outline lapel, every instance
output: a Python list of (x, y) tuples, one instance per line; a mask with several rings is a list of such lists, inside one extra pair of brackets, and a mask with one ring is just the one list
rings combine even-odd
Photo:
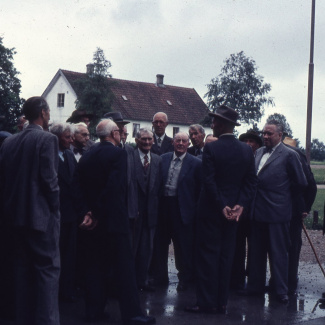
[(181, 183), (185, 176), (189, 171), (191, 168), (192, 164), (190, 154), (186, 153), (185, 157), (184, 157), (181, 169), (178, 180), (178, 186)]
[(169, 153), (167, 153), (162, 156), (162, 167), (163, 179), (163, 183), (166, 184), (168, 176), (168, 172), (171, 164), (171, 162), (173, 158), (173, 152)]
[(62, 161), (60, 157), (59, 158), (59, 165), (58, 172), (60, 176), (65, 182), (69, 184), (70, 183), (70, 179), (69, 170), (67, 170), (65, 163)]
[(150, 152), (151, 161), (150, 164), (150, 170), (149, 168), (150, 173), (149, 178), (149, 191), (151, 191), (153, 189), (157, 172), (158, 170), (158, 162), (159, 160), (152, 156)]
[(143, 167), (138, 150), (135, 150), (134, 155), (134, 161), (136, 173), (136, 178), (143, 192), (146, 192), (146, 188), (144, 180), (144, 176), (143, 174), (144, 172)]
[[(274, 161), (281, 156), (282, 151), (283, 147), (282, 149), (283, 144), (281, 142), (280, 144), (275, 150), (266, 162), (262, 168), (260, 172), (261, 173), (268, 166)], [(262, 150), (262, 154), (263, 156), (263, 152)]]

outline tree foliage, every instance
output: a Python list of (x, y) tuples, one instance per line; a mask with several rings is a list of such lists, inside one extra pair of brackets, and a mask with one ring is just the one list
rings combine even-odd
[(268, 116), (266, 123), (270, 122), (268, 121), (275, 120), (279, 122), (283, 125), (284, 131), (287, 135), (287, 136), (292, 138), (293, 136), (293, 134), (290, 126), (288, 122), (287, 121), (286, 117), (282, 114), (278, 113), (275, 113)]
[(14, 66), (13, 62), (13, 58), (16, 53), (15, 48), (6, 48), (3, 44), (3, 39), (4, 38), (0, 37), (0, 115), (3, 117), (1, 123), (1, 130), (5, 130), (12, 133), (16, 132), (16, 127), (17, 119), (21, 114), (21, 107), (24, 101), (24, 100), (20, 98), (21, 86), (20, 80), (18, 78), (19, 73)]
[(113, 84), (109, 70), (111, 66), (111, 62), (105, 58), (104, 51), (98, 47), (93, 56), (93, 69), (82, 78), (78, 79), (73, 82), (73, 86), (75, 87), (78, 97), (76, 101), (76, 109), (86, 111), (86, 112), (94, 115), (95, 117), (92, 121), (91, 126), (95, 125), (104, 114), (110, 111), (113, 98), (113, 95), (110, 88)]
[(311, 160), (322, 161), (324, 161), (325, 159), (325, 144), (321, 141), (318, 139), (313, 139), (311, 145)]
[(207, 98), (209, 108), (213, 111), (219, 106), (223, 104), (227, 105), (233, 108), (239, 113), (240, 121), (249, 124), (255, 122), (259, 122), (264, 113), (264, 105), (274, 105), (273, 99), (267, 96), (271, 89), (271, 85), (269, 83), (265, 83), (263, 77), (257, 74), (257, 67), (255, 62), (252, 58), (246, 57), (243, 51), (236, 54), (231, 54), (229, 58), (224, 61), (225, 65), (222, 67), (221, 72), (216, 78), (212, 79), (210, 84), (207, 85), (208, 91), (205, 95)]

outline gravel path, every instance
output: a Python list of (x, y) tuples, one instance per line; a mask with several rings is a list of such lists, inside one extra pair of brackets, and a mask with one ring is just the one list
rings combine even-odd
[[(317, 230), (307, 230), (310, 238), (315, 248), (316, 252), (323, 267), (325, 266), (325, 236), (323, 236), (323, 231)], [(302, 236), (302, 240), (303, 240), (300, 258), (300, 261), (305, 262), (313, 263), (317, 263), (317, 261), (315, 257), (311, 247), (305, 234), (303, 230)]]

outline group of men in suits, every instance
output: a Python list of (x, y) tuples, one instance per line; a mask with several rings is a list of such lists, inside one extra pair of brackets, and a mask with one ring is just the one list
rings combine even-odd
[[(198, 124), (190, 125), (189, 134), (179, 131), (172, 140), (165, 132), (168, 122), (168, 116), (162, 112), (155, 113), (152, 123), (153, 131), (141, 128), (136, 135), (136, 149), (125, 143), (127, 123), (119, 112), (108, 112), (95, 130), (101, 142), (89, 144), (89, 130), (83, 121), (73, 127), (66, 124), (54, 124), (47, 133), (50, 109), (42, 97), (32, 97), (23, 105), (23, 112), (30, 125), (25, 130), (5, 141), (0, 153), (0, 167), (2, 221), (12, 233), (15, 250), (16, 282), (20, 290), (16, 292), (18, 324), (59, 324), (58, 301), (60, 264), (61, 260), (60, 295), (64, 298), (72, 297), (76, 262), (76, 240), (78, 224), (84, 232), (84, 243), (82, 255), (85, 261), (84, 265), (86, 314), (89, 322), (103, 319), (108, 292), (107, 287), (108, 274), (114, 277), (123, 323), (128, 325), (156, 323), (154, 317), (144, 315), (140, 307), (138, 290), (155, 291), (155, 285), (168, 284), (168, 261), (169, 243), (173, 242), (179, 280), (177, 291), (185, 291), (193, 280), (197, 283), (197, 303), (184, 309), (193, 313), (226, 313), (231, 271), (235, 252), (238, 222), (242, 217), (250, 218), (249, 277), (245, 295), (264, 293), (267, 253), (270, 258), (273, 291), (280, 302), (288, 302), (288, 291), (297, 286), (297, 257), (300, 251), (299, 240), (292, 252), (293, 267), (291, 272), (288, 256), (290, 248), (290, 232), (297, 235), (290, 223), (294, 213), (300, 222), (312, 206), (313, 196), (305, 187), (312, 182), (308, 167), (293, 149), (282, 144), (283, 127), (276, 121), (268, 121), (263, 130), (264, 147), (257, 150), (255, 160), (253, 151), (248, 145), (236, 139), (233, 133), (239, 113), (223, 104), (212, 115), (213, 142), (204, 143), (205, 129)], [(292, 206), (294, 198), (299, 198), (299, 208), (293, 213)], [(191, 141), (194, 149), (188, 150)]]

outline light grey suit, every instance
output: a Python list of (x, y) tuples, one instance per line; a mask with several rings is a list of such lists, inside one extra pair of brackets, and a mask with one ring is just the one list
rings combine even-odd
[(59, 325), (58, 300), (58, 284), (60, 267), (59, 244), (59, 227), (60, 223), (59, 202), (59, 191), (57, 174), (58, 166), (58, 141), (56, 136), (44, 131), (40, 126), (31, 124), (24, 131), (6, 139), (1, 149), (0, 156), (1, 206), (3, 210), (4, 223), (13, 230), (13, 244), (15, 248), (16, 300), (17, 324), (44, 324)]
[[(292, 214), (292, 191), (293, 187), (305, 187), (307, 182), (297, 153), (284, 145), (281, 142), (268, 159), (258, 174), (258, 185), (255, 200), (252, 211), (252, 231), (251, 236), (249, 278), (248, 283), (248, 289), (255, 292), (263, 292), (265, 283), (266, 264), (267, 252), (269, 255), (271, 272), (275, 293), (279, 295), (287, 294), (288, 250), (290, 244), (289, 225)], [(264, 153), (264, 147), (257, 150), (255, 160), (256, 172)]]
[(139, 287), (142, 287), (147, 284), (147, 277), (149, 265), (152, 256), (153, 244), (153, 240), (158, 218), (158, 209), (159, 197), (162, 183), (161, 178), (161, 158), (157, 155), (152, 153), (150, 154), (151, 158), (150, 165), (146, 173), (144, 172), (144, 168), (140, 158), (138, 148), (134, 152), (134, 163), (135, 187), (136, 194), (129, 198), (132, 207), (137, 207), (136, 217), (131, 230), (133, 233), (133, 249), (135, 256), (135, 261), (137, 282)]

